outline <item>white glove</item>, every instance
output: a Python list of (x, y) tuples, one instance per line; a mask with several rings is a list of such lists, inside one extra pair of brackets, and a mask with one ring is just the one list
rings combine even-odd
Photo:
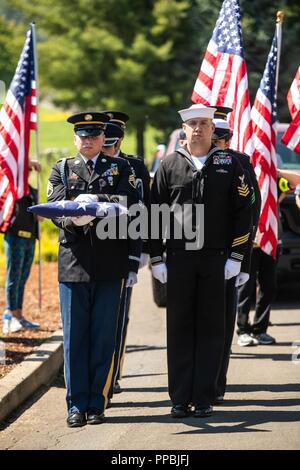
[(126, 288), (130, 287), (134, 287), (132, 286), (137, 283), (137, 274), (134, 272), (129, 272), (126, 282)]
[(152, 266), (152, 271), (153, 277), (159, 281), (163, 284), (165, 284), (167, 281), (167, 268), (165, 263), (159, 263), (159, 264)]
[(91, 221), (95, 219), (95, 217), (94, 216), (86, 215), (82, 215), (84, 216), (75, 217), (71, 217), (71, 219), (74, 225), (78, 226), (82, 226), (87, 224), (91, 222)]
[(146, 266), (147, 266), (147, 265), (149, 261), (149, 255), (146, 253), (141, 253), (139, 264), (139, 269), (141, 269)]
[(240, 272), (237, 277), (236, 279), (235, 286), (237, 287), (241, 286), (246, 283), (249, 279), (249, 274), (244, 272)]
[(228, 280), (233, 277), (237, 276), (240, 272), (241, 266), (241, 262), (236, 261), (229, 259), (228, 258), (225, 264), (225, 280)]
[(80, 194), (73, 200), (76, 202), (84, 202), (89, 203), (94, 202), (98, 202), (98, 196), (94, 194)]

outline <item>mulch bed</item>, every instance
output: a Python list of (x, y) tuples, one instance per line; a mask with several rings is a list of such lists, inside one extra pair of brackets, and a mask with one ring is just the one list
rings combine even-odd
[[(38, 300), (38, 265), (33, 265), (30, 276), (26, 284), (23, 311), (24, 316), (30, 320), (39, 322), (41, 326), (40, 330), (36, 331), (26, 330), (5, 335), (2, 332), (2, 313), (5, 307), (5, 288), (0, 286), (0, 378), (7, 374), (13, 367), (19, 363), (55, 331), (60, 327), (60, 316), (57, 274), (57, 263), (42, 263), (42, 312), (39, 311)], [(0, 269), (0, 278), (5, 279), (5, 269)]]

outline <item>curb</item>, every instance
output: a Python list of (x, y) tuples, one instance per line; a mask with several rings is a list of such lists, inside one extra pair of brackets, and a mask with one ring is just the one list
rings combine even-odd
[(35, 352), (25, 358), (22, 363), (17, 366), (3, 378), (0, 381), (0, 422), (2, 421), (43, 385), (48, 385), (58, 372), (63, 363), (63, 337), (62, 330), (58, 330), (44, 342), (43, 342)]

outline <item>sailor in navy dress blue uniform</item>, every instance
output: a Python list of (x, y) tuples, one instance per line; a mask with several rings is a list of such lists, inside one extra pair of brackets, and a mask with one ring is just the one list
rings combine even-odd
[(216, 386), (223, 353), (225, 334), (225, 281), (239, 274), (250, 234), (251, 220), (251, 196), (248, 180), (236, 157), (210, 145), (214, 127), (212, 121), (215, 109), (209, 108), (202, 105), (193, 105), (189, 108), (180, 111), (187, 140), (186, 146), (165, 157), (157, 170), (151, 189), (151, 204), (167, 204), (170, 208), (189, 207), (193, 211), (202, 204), (204, 214), (202, 221), (192, 217), (187, 219), (186, 227), (193, 226), (193, 234), (204, 232), (203, 247), (195, 244), (192, 249), (188, 245), (189, 239), (184, 230), (183, 237), (174, 236), (177, 218), (171, 219), (166, 245), (167, 251), (167, 265), (163, 258), (165, 231), (162, 230), (158, 239), (151, 238), (151, 262), (153, 276), (164, 284), (167, 280), (167, 345), (169, 394), (172, 402), (171, 417), (180, 418), (189, 416), (191, 403), (195, 406), (194, 417), (206, 417), (212, 415), (212, 405), (215, 399)]
[[(144, 207), (149, 211), (150, 203), (150, 176), (142, 158), (135, 156), (126, 154), (120, 150), (123, 140), (127, 123), (129, 116), (125, 113), (118, 111), (104, 111), (109, 115), (110, 119), (105, 131), (106, 140), (102, 151), (107, 155), (123, 158), (128, 161), (134, 174), (137, 188), (140, 200), (144, 203)], [(109, 394), (109, 398), (112, 398), (113, 394), (122, 392), (119, 382), (122, 376), (122, 370), (124, 362), (127, 331), (128, 329), (130, 304), (132, 292), (132, 286), (128, 286), (124, 285), (121, 299), (116, 340), (115, 358), (112, 384)], [(148, 240), (144, 239), (142, 245), (142, 251), (140, 267), (146, 266), (149, 256), (149, 251)]]
[[(116, 329), (122, 285), (132, 273), (137, 273), (140, 249), (137, 245), (130, 248), (137, 251), (130, 252), (128, 239), (116, 238), (100, 239), (97, 235), (97, 227), (99, 220), (86, 215), (78, 218), (63, 217), (55, 219), (54, 223), (60, 228), (60, 241), (58, 263), (58, 274), (61, 310), (63, 324), (64, 340), (65, 376), (67, 390), (68, 426), (73, 427), (102, 423), (112, 376)], [(109, 117), (104, 113), (87, 112), (72, 116), (67, 120), (74, 125), (74, 142), (79, 152), (76, 157), (60, 160), (54, 165), (47, 187), (48, 202), (63, 200), (69, 200), (121, 202), (125, 196), (129, 205), (138, 202), (135, 180), (128, 163), (124, 160), (105, 157), (101, 152), (104, 141), (104, 130)]]
[(251, 163), (248, 155), (229, 149), (230, 142), (232, 135), (227, 119), (228, 114), (232, 112), (232, 108), (218, 106), (214, 106), (216, 109), (213, 121), (215, 128), (213, 136), (213, 144), (233, 155), (237, 158), (250, 183), (249, 188), (251, 192), (251, 202), (252, 230), (248, 240), (247, 248), (241, 266), (241, 271), (238, 276), (230, 279), (226, 282), (225, 313), (225, 340), (223, 354), (216, 387), (216, 396), (214, 404), (219, 405), (223, 403), (226, 389), (227, 379), (227, 374), (230, 358), (230, 353), (234, 332), (237, 310), (237, 293), (238, 287), (246, 283), (249, 278), (250, 266), (250, 261), (252, 249), (252, 241), (255, 236), (260, 212), (261, 200), (260, 192), (254, 169)]

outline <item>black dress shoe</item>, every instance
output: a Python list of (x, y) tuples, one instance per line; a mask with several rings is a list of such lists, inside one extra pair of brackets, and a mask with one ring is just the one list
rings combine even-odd
[(116, 394), (122, 393), (123, 391), (118, 381), (116, 381), (116, 382), (113, 389), (113, 393)]
[(67, 419), (67, 425), (70, 427), (81, 427), (87, 424), (86, 419), (85, 413), (78, 412), (74, 412), (70, 414)]
[(198, 418), (207, 417), (211, 416), (213, 411), (213, 410), (212, 406), (202, 407), (204, 406), (197, 406), (196, 404), (194, 412), (194, 417)]
[(87, 423), (90, 424), (102, 424), (105, 420), (105, 416), (103, 412), (97, 409), (89, 409), (87, 413)]
[(171, 410), (171, 417), (174, 418), (182, 418), (186, 417), (190, 415), (190, 406), (188, 405), (176, 404), (178, 405), (174, 405)]

